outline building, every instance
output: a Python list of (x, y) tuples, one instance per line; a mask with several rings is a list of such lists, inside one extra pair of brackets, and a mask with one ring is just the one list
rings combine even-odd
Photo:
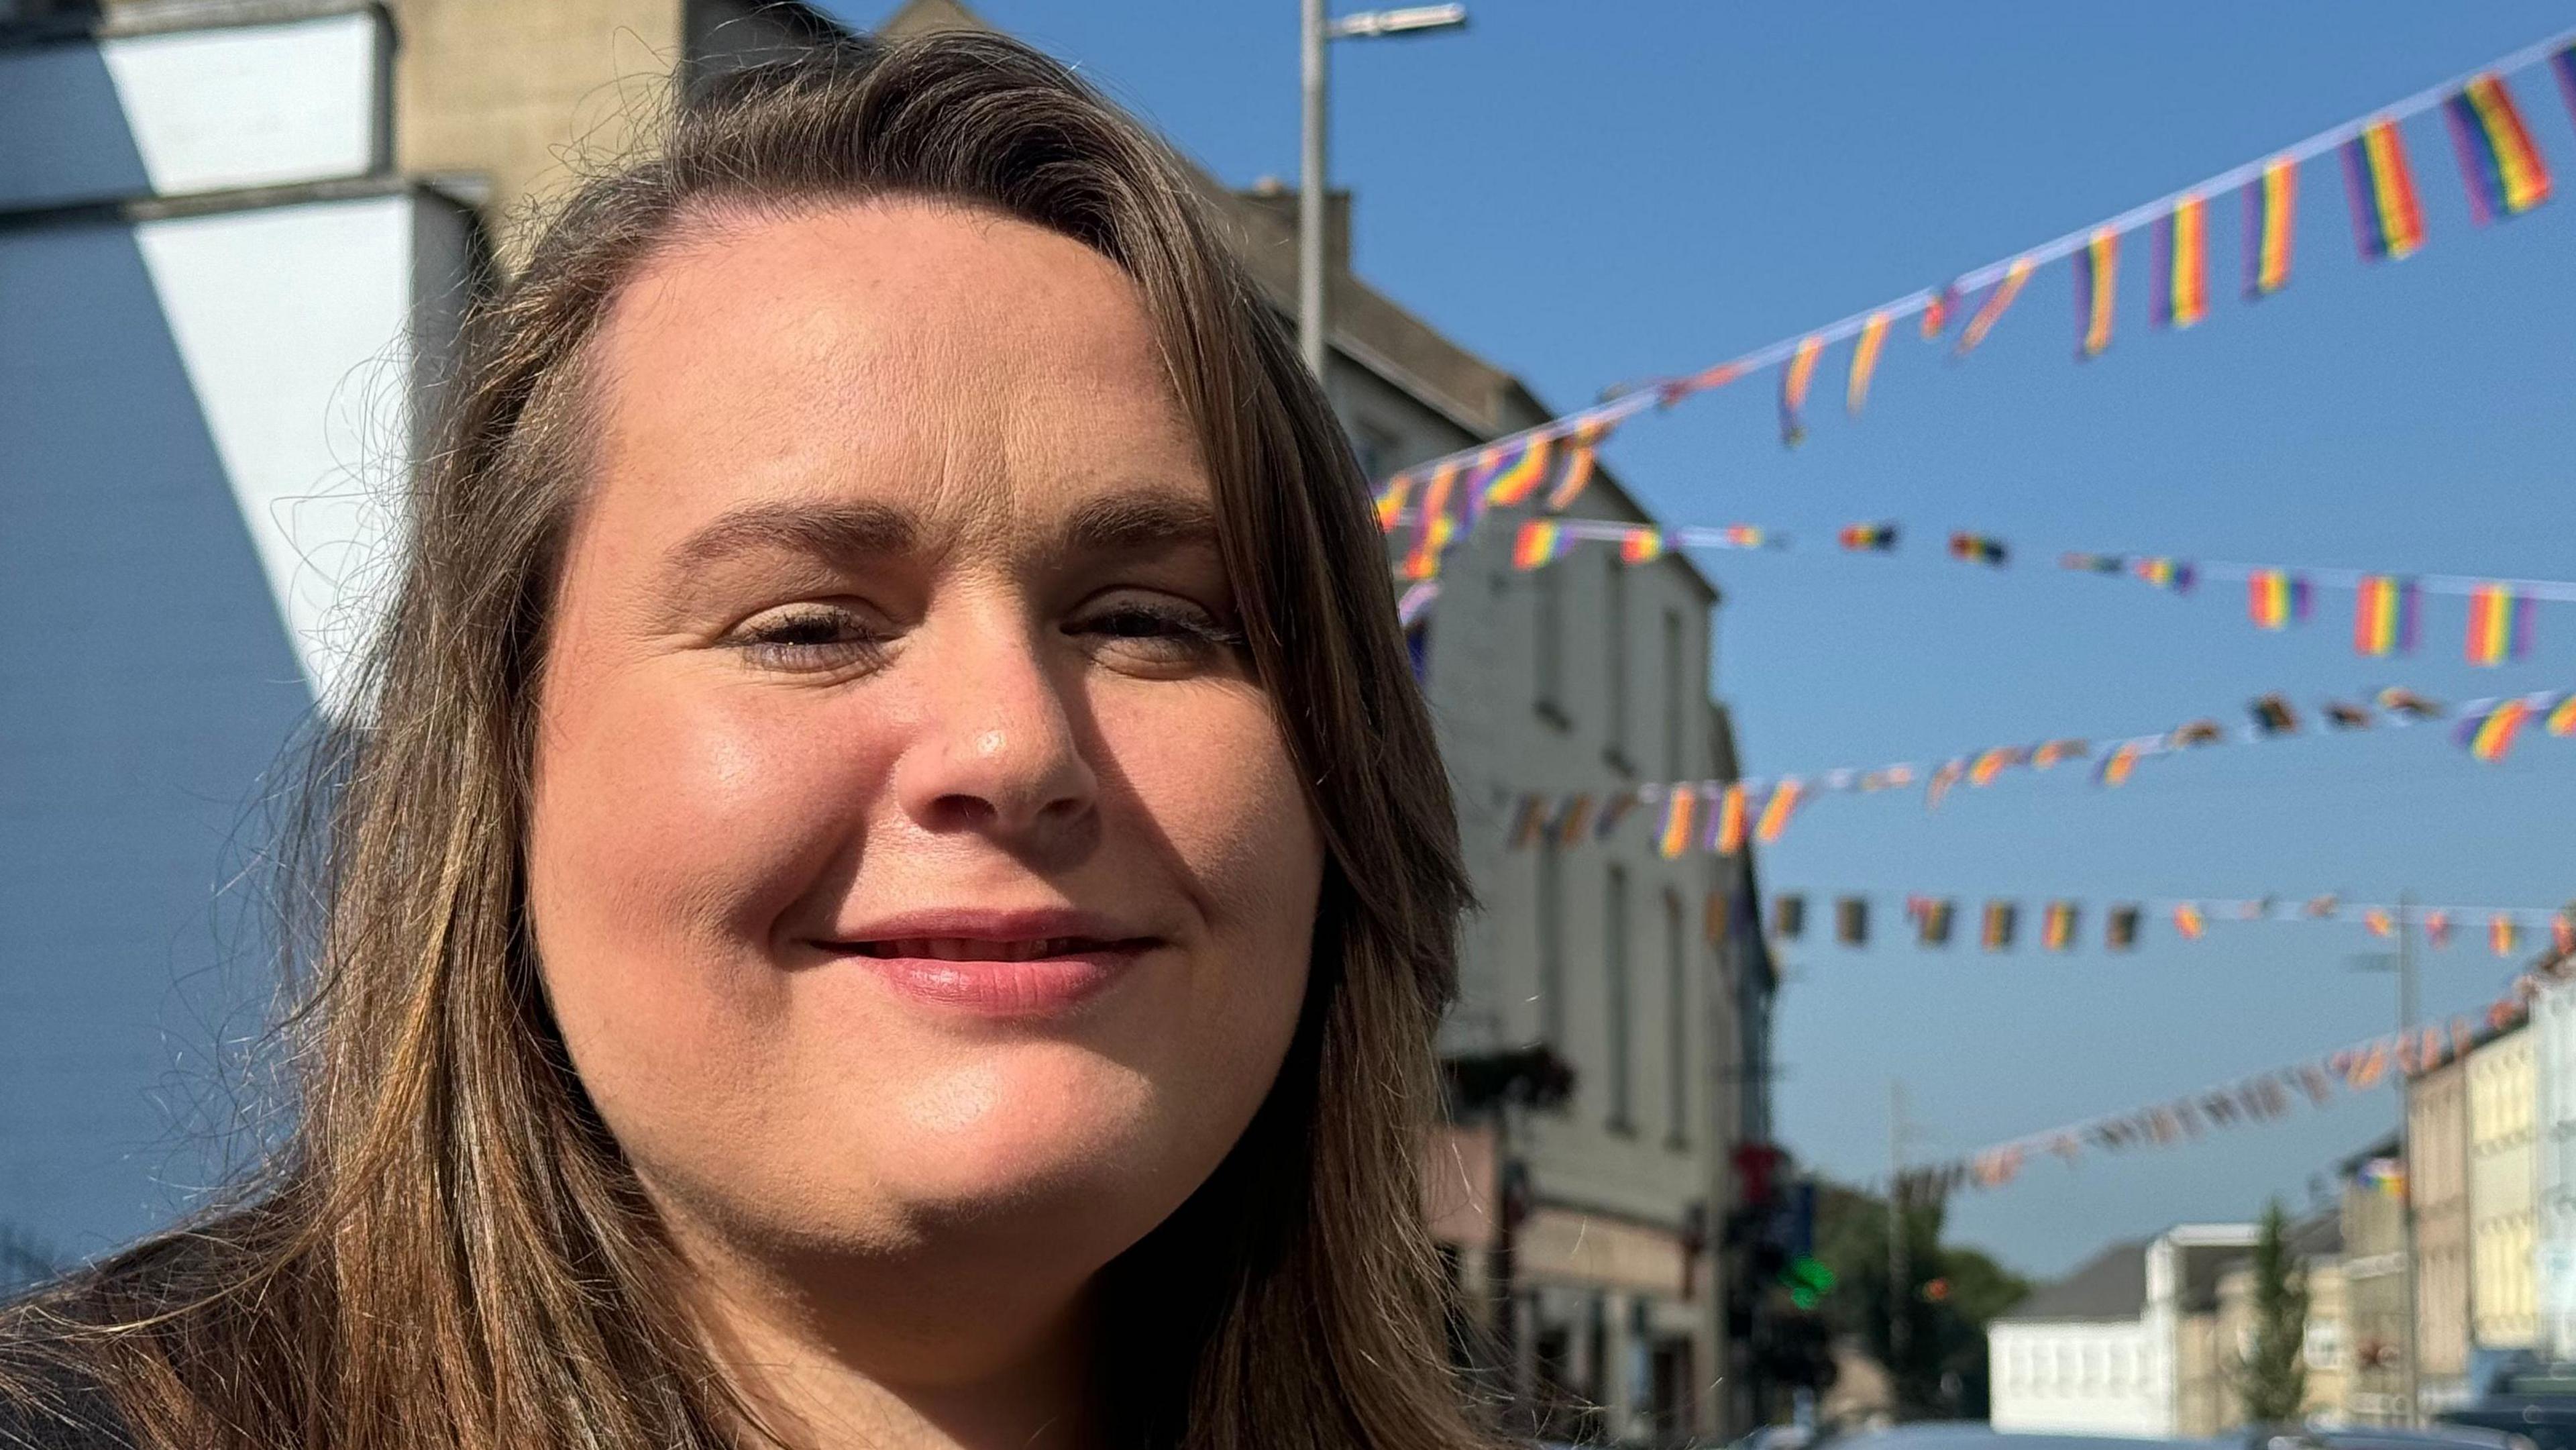
[(2347, 1424), (2389, 1426), (2406, 1424), (2404, 1363), (2408, 1347), (2406, 1308), (2405, 1202), (2399, 1138), (2393, 1134), (2341, 1164), (2340, 1214), (2344, 1251), (2342, 1270), (2345, 1305), (2339, 1418)]
[(2411, 1076), (2406, 1085), (2408, 1123), (2405, 1179), (2414, 1215), (2417, 1247), (2417, 1391), (2419, 1411), (2426, 1413), (2468, 1397), (2472, 1278), (2470, 1272), (2467, 1090), (2464, 1063), (2454, 1059)]
[(2206, 1437), (2225, 1423), (2225, 1406), (2218, 1391), (2216, 1330), (2221, 1276), (2254, 1243), (2254, 1226), (2243, 1224), (2178, 1225), (2150, 1240), (2114, 1245), (2060, 1281), (2042, 1288), (1989, 1326), (1990, 1422), (1996, 1431), (2116, 1435), (2143, 1438)]
[(2569, 957), (2555, 953), (2538, 964), (2544, 983), (2531, 1002), (2535, 1120), (2535, 1294), (2541, 1346), (2552, 1361), (2576, 1360), (2576, 982), (2564, 976)]
[(350, 634), (340, 586), (364, 574), (390, 521), (368, 491), (372, 475), (408, 452), (414, 399), (438, 377), (479, 246), (473, 212), (453, 193), (402, 172), (392, 159), (385, 74), (398, 47), (383, 11), (357, 3), (130, 3), (99, 16), (24, 2), (0, 12), (0, 294), (0, 615), (1, 824), (10, 864), (0, 883), (0, 1233), (20, 1274), (90, 1256), (156, 1225), (219, 1173), (233, 1145), (207, 1136), (242, 1092), (226, 1053), (260, 1026), (270, 978), (252, 845), (278, 788), (282, 749), (312, 711)]
[[(519, 254), (522, 216), (570, 178), (566, 149), (617, 150), (624, 108), (837, 27), (815, 7), (748, 0), (0, 0), (0, 133), (62, 139), (0, 150), (0, 475), (12, 523), (0, 536), (0, 599), (12, 605), (0, 671), (57, 685), (0, 697), (0, 813), (16, 869), (0, 875), (0, 957), (54, 968), (0, 979), (0, 1229), (71, 1262), (159, 1224), (222, 1164), (159, 1151), (215, 1044), (239, 1041), (267, 1005), (261, 924), (246, 893), (216, 891), (258, 839), (284, 743), (328, 696), (336, 650), (365, 625), (367, 569), (394, 523), (348, 476), (398, 466), (471, 287)], [(1539, 1047), (1572, 1072), (1563, 1100), (1461, 1116), (1439, 1148), (1438, 1222), (1508, 1392), (1602, 1433), (1664, 1440), (1740, 1426), (1760, 1408), (1748, 1369), (1749, 1302), (1718, 1240), (1767, 1144), (1770, 1006), (1778, 982), (1755, 922), (1751, 859), (1662, 858), (1640, 832), (1556, 849), (1509, 851), (1504, 828), (1513, 792), (1735, 778), (1734, 746), (1710, 686), (1718, 587), (1682, 556), (1628, 568), (1595, 551), (1530, 574), (1510, 569), (1500, 529), (1460, 544), (1419, 644), (1483, 914), (1462, 940), (1462, 997), (1440, 1046), (1460, 1062)], [(1508, 373), (1460, 348), (1349, 271), (1349, 202), (1335, 199), (1327, 392), (1374, 476), (1542, 421), (1551, 411)], [(1257, 280), (1284, 313), (1294, 304), (1295, 199), (1274, 185), (1239, 193), (1192, 169)], [(983, 23), (950, 0), (915, 0), (886, 24), (892, 34)], [(1582, 518), (1650, 521), (1607, 469), (1575, 506)], [(126, 668), (135, 640), (151, 640), (152, 669)]]
[(2538, 1344), (2537, 1258), (2537, 1127), (2534, 1032), (2517, 1023), (2479, 1042), (2466, 1059), (2467, 1135), (2471, 1345), (2482, 1354), (2531, 1349)]

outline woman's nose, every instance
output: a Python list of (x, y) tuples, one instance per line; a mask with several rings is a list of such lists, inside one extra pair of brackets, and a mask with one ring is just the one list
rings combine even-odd
[(1025, 625), (988, 619), (941, 626), (906, 663), (919, 672), (922, 704), (916, 734), (898, 772), (898, 790), (905, 810), (927, 831), (983, 831), (1018, 847), (1057, 834), (1090, 816), (1098, 785), (1076, 729), (1076, 703), (1066, 695), (1072, 684), (1044, 654), (1042, 638)]

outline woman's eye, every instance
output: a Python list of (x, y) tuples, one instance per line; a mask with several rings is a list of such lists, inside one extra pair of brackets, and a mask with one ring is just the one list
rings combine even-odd
[(755, 665), (765, 668), (793, 670), (830, 670), (873, 661), (886, 644), (886, 636), (857, 613), (845, 608), (807, 605), (778, 610), (754, 617), (736, 630), (731, 642)]
[(1070, 632), (1093, 641), (1100, 652), (1119, 660), (1164, 667), (1210, 664), (1243, 646), (1243, 638), (1197, 607), (1174, 602), (1123, 601), (1089, 612), (1070, 627)]

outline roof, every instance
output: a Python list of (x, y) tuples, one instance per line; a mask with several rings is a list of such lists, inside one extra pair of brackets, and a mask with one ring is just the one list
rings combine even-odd
[(2132, 1241), (2113, 1245), (2061, 1279), (2037, 1289), (2008, 1312), (1998, 1317), (1998, 1322), (2126, 1321), (2140, 1318), (2146, 1306), (2146, 1241)]

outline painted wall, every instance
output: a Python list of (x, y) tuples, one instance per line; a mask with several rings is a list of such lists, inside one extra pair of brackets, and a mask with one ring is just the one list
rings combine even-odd
[(2478, 1047), (2467, 1059), (2468, 1165), (2472, 1342), (2481, 1349), (2526, 1348), (2538, 1343), (2538, 1309), (2535, 1275), (2537, 1246), (2535, 1034), (2527, 1027), (2510, 1031)]
[(2553, 1359), (2576, 1358), (2576, 981), (2547, 981), (2532, 1002), (2535, 1106), (2535, 1299), (2543, 1340)]
[(2410, 1079), (2408, 1086), (2407, 1180), (2416, 1212), (2418, 1264), (2418, 1395), (2427, 1409), (2464, 1395), (2469, 1343), (2470, 1295), (2465, 1073), (2457, 1060)]
[(2165, 1388), (2165, 1359), (2141, 1319), (2121, 1321), (2001, 1322), (1989, 1328), (1990, 1421), (1995, 1431), (2160, 1437), (2173, 1434), (2174, 1410)]

